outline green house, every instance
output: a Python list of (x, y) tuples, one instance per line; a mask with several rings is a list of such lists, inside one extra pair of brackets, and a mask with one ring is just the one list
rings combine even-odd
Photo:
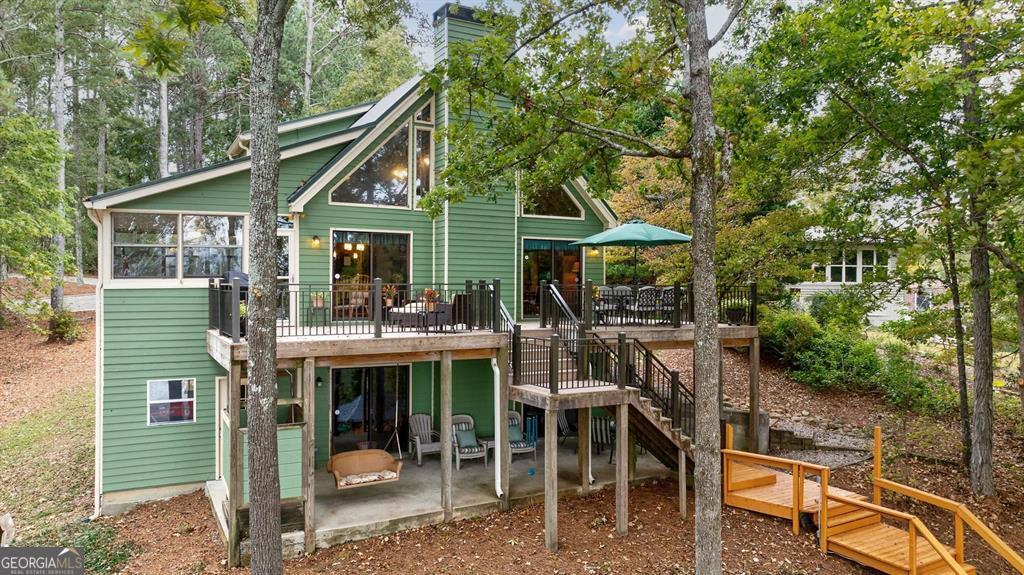
[[(631, 329), (629, 354), (648, 364), (628, 368), (677, 386), (682, 399), (658, 398), (684, 420), (689, 388), (676, 382), (641, 341), (656, 339), (664, 347), (692, 340), (685, 286), (659, 286), (654, 308), (639, 308), (648, 291), (633, 285), (632, 305), (616, 299), (615, 310), (632, 315), (609, 319), (608, 303), (600, 303), (606, 269), (602, 250), (572, 246), (572, 242), (618, 225), (606, 203), (591, 196), (582, 177), (537, 193), (537, 202), (524, 209), (514, 189), (497, 200), (470, 198), (432, 220), (416, 203), (436, 183), (445, 161), (446, 144), (433, 136), (449, 120), (445, 98), (415, 76), (380, 100), (279, 124), (281, 159), (278, 202), (279, 325), (278, 329), (279, 461), (282, 500), (299, 506), (305, 549), (352, 538), (342, 520), (334, 531), (321, 525), (337, 508), (366, 511), (365, 525), (388, 515), (387, 504), (349, 500), (376, 491), (407, 488), (414, 470), (440, 466), (441, 499), (390, 529), (450, 518), (461, 507), (464, 515), (509, 504), (509, 476), (542, 437), (556, 438), (556, 411), (572, 410), (579, 434), (592, 435), (591, 417), (623, 420), (625, 405), (642, 403), (633, 371), (618, 370), (614, 355), (627, 353), (616, 333)], [(245, 514), (249, 498), (245, 393), (245, 316), (249, 180), (248, 133), (231, 143), (228, 161), (89, 198), (84, 204), (98, 227), (99, 263), (96, 401), (96, 512), (115, 513), (139, 502), (207, 488), (235, 563), (244, 551)], [(411, 467), (408, 450), (415, 447), (414, 415), (427, 422), (443, 452), (459, 451), (451, 419), (469, 415), (490, 467), (464, 453), (456, 473), (495, 473), (491, 500), (460, 505), (449, 458), (426, 457), (423, 468)], [(338, 490), (325, 466), (336, 455), (376, 449), (405, 457), (405, 469), (394, 484)], [(449, 43), (481, 37), (487, 31), (471, 10), (446, 6), (435, 14), (436, 59), (445, 59)], [(668, 426), (671, 460), (688, 444), (679, 426)], [(735, 342), (756, 339), (756, 326), (737, 326)], [(502, 414), (506, 409), (520, 414), (511, 424)]]

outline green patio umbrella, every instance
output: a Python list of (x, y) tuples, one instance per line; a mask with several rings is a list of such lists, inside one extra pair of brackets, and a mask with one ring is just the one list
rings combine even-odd
[(634, 248), (633, 260), (634, 274), (634, 284), (637, 280), (637, 251), (639, 247), (680, 244), (691, 241), (691, 236), (647, 223), (639, 219), (634, 219), (614, 228), (602, 232), (572, 243), (573, 246), (622, 246)]

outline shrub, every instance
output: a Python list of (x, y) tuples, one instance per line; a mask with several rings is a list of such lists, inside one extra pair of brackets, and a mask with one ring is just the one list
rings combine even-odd
[(808, 346), (795, 355), (793, 377), (798, 381), (815, 389), (833, 389), (866, 391), (875, 387), (876, 378), (881, 369), (881, 360), (876, 352), (874, 344), (851, 331), (833, 328), (823, 329), (813, 338)]
[(51, 341), (73, 342), (81, 338), (82, 334), (82, 329), (73, 313), (64, 309), (49, 315), (47, 332)]
[(876, 386), (890, 403), (922, 413), (945, 413), (958, 407), (958, 399), (953, 388), (941, 380), (923, 375), (918, 365), (911, 355), (910, 348), (902, 343), (896, 342), (882, 345), (879, 352), (883, 365)]
[(815, 294), (811, 301), (809, 310), (812, 317), (822, 326), (833, 326), (858, 329), (867, 325), (867, 315), (879, 307), (872, 294), (862, 289), (848, 287), (835, 292), (826, 292)]
[(770, 355), (787, 365), (792, 365), (797, 354), (806, 349), (820, 332), (821, 328), (815, 320), (807, 313), (790, 309), (780, 309), (769, 306), (759, 306), (759, 326), (762, 348)]
[(120, 540), (114, 527), (107, 524), (94, 522), (77, 522), (44, 531), (24, 542), (25, 545), (78, 547), (83, 550), (85, 572), (91, 575), (96, 574), (117, 573), (134, 556), (141, 550), (134, 542)]

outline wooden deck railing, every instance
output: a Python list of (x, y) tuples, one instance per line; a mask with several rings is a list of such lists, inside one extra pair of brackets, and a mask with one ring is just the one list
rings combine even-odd
[(954, 552), (955, 560), (962, 565), (965, 561), (964, 544), (965, 525), (976, 533), (999, 555), (1019, 573), (1024, 573), (1024, 559), (1011, 548), (994, 532), (963, 504), (937, 495), (886, 479), (882, 477), (882, 437), (881, 428), (876, 426), (874, 432), (873, 459), (873, 500), (876, 505), (880, 504), (883, 490), (894, 492), (952, 513), (954, 524)]

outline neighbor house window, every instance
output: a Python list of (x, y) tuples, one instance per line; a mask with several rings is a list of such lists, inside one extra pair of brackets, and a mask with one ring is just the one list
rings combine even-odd
[(395, 133), (366, 159), (358, 168), (331, 192), (331, 202), (404, 207), (409, 205), (409, 145), (410, 131), (407, 125)]
[(838, 253), (833, 259), (831, 264), (825, 266), (825, 274), (824, 281), (836, 283), (853, 283), (877, 281), (883, 280), (887, 277), (888, 255), (885, 251), (868, 248), (859, 250), (845, 250)]
[(229, 271), (242, 271), (242, 250), (244, 229), (242, 216), (196, 215), (182, 215), (183, 250), (183, 277), (221, 277)]
[(112, 274), (114, 278), (177, 278), (178, 231), (178, 214), (125, 213), (115, 212), (112, 216)]
[(147, 381), (148, 391), (148, 425), (154, 425), (196, 422), (196, 398), (195, 394), (196, 382), (194, 378), (181, 379), (153, 380)]
[(583, 213), (581, 208), (563, 186), (558, 186), (539, 190), (523, 202), (523, 215), (571, 218), (583, 218)]

